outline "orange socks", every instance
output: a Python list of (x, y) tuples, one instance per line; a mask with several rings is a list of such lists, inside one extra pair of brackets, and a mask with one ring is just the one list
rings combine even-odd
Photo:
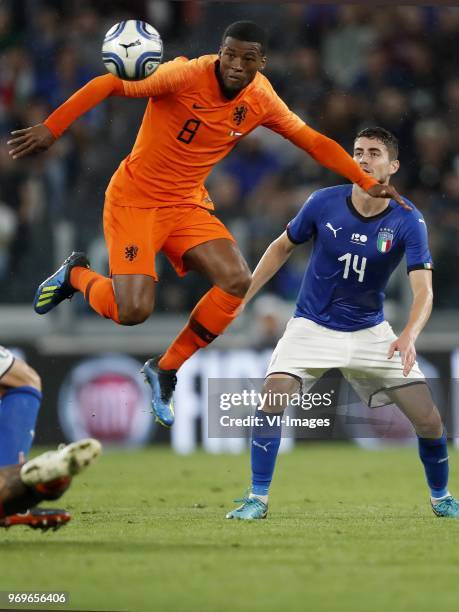
[(75, 267), (71, 270), (70, 277), (70, 284), (76, 289), (83, 293), (85, 299), (95, 311), (103, 317), (111, 319), (119, 324), (118, 310), (113, 289), (112, 280), (97, 273), (87, 268), (79, 267)]
[(211, 290), (204, 295), (192, 312), (188, 323), (170, 346), (159, 362), (159, 367), (164, 370), (177, 369), (199, 349), (205, 347), (219, 335), (223, 333), (237, 315), (243, 299), (229, 294), (215, 285)]
[[(159, 362), (159, 366), (166, 370), (177, 369), (198, 350), (206, 346), (211, 342), (227, 328), (236, 316), (243, 299), (227, 293), (215, 285), (211, 290), (204, 295), (192, 312), (189, 321), (170, 346)], [(111, 279), (103, 276), (89, 269), (81, 267), (74, 267), (70, 274), (70, 282), (73, 287), (83, 293), (85, 299), (98, 314), (119, 323), (119, 316)]]

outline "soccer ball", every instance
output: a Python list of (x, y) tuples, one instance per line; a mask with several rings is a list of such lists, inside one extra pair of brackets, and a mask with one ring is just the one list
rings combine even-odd
[(119, 23), (110, 28), (105, 36), (102, 48), (102, 59), (108, 71), (124, 80), (141, 80), (154, 73), (161, 62), (163, 53), (163, 45), (160, 35), (157, 30), (148, 23), (138, 20), (127, 20)]

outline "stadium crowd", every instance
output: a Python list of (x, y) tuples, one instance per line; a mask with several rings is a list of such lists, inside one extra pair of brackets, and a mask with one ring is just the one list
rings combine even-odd
[[(169, 2), (158, 0), (67, 2), (36, 0), (5, 0), (0, 6), (0, 303), (30, 302), (37, 282), (55, 268), (54, 246), (65, 226), (73, 229), (72, 247), (92, 254), (101, 252), (103, 195), (111, 175), (133, 144), (146, 101), (111, 98), (80, 119), (44, 156), (15, 162), (8, 157), (6, 141), (11, 130), (39, 123), (57, 106), (91, 78), (104, 72), (99, 49), (106, 29), (123, 18), (141, 18), (155, 25), (164, 39), (166, 60), (182, 54), (191, 57), (217, 51), (223, 28), (236, 19), (253, 19), (270, 31), (270, 46), (266, 74), (288, 105), (312, 126), (351, 150), (355, 133), (364, 126), (381, 125), (399, 136), (401, 168), (394, 181), (398, 191), (416, 203), (427, 219), (435, 267), (436, 307), (452, 307), (458, 303), (459, 287), (451, 282), (451, 270), (459, 267), (459, 83), (457, 68), (459, 57), (459, 8), (421, 7), (379, 7), (288, 4)], [(313, 190), (340, 182), (340, 178), (331, 174), (279, 136), (261, 128), (242, 141), (207, 181), (219, 216), (232, 231), (253, 268), (271, 240), (278, 235)], [(196, 304), (196, 276), (179, 280), (164, 259), (158, 269), (162, 280), (158, 297), (158, 310), (170, 312), (188, 310)], [(294, 299), (304, 264), (304, 252), (299, 249), (268, 289), (284, 299)]]

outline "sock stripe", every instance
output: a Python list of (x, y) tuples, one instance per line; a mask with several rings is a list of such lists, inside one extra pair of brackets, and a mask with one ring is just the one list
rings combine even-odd
[(84, 297), (85, 301), (89, 302), (90, 298), (90, 291), (95, 282), (97, 282), (98, 278), (97, 277), (90, 280), (87, 285), (84, 292)]
[(192, 331), (200, 338), (205, 342), (209, 344), (216, 339), (219, 335), (214, 334), (207, 329), (201, 324), (193, 317), (191, 317), (189, 322), (189, 326)]
[(186, 360), (198, 350), (207, 346), (224, 332), (237, 315), (242, 299), (226, 293), (214, 285), (201, 299), (195, 307), (186, 326), (181, 331), (160, 360), (160, 367), (167, 370), (171, 369), (178, 370)]

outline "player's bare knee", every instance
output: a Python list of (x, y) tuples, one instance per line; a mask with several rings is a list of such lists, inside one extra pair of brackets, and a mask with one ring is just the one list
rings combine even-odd
[(263, 405), (261, 406), (263, 411), (269, 413), (277, 413), (281, 412), (287, 408), (292, 394), (299, 391), (299, 382), (292, 377), (268, 377), (265, 382), (263, 389)]
[(2, 380), (6, 390), (7, 389), (13, 387), (13, 388), (25, 386), (31, 387), (41, 392), (42, 388), (41, 378), (35, 370), (24, 361), (20, 359), (16, 359), (11, 369)]
[(428, 412), (419, 416), (414, 424), (417, 435), (421, 437), (432, 438), (437, 438), (441, 436), (444, 428), (442, 420), (438, 410), (435, 408)]
[(245, 296), (250, 286), (251, 280), (251, 274), (249, 269), (244, 266), (239, 268), (236, 270), (228, 270), (228, 273), (225, 278), (219, 284), (220, 288), (231, 295), (242, 298)]
[(151, 315), (153, 308), (150, 304), (140, 303), (135, 304), (123, 305), (118, 306), (118, 313), (120, 324), (127, 326), (134, 326), (143, 323)]
[(37, 372), (32, 368), (29, 366), (27, 366), (27, 377), (28, 383), (27, 381), (26, 385), (32, 387), (41, 392), (42, 388), (42, 383), (41, 378)]

